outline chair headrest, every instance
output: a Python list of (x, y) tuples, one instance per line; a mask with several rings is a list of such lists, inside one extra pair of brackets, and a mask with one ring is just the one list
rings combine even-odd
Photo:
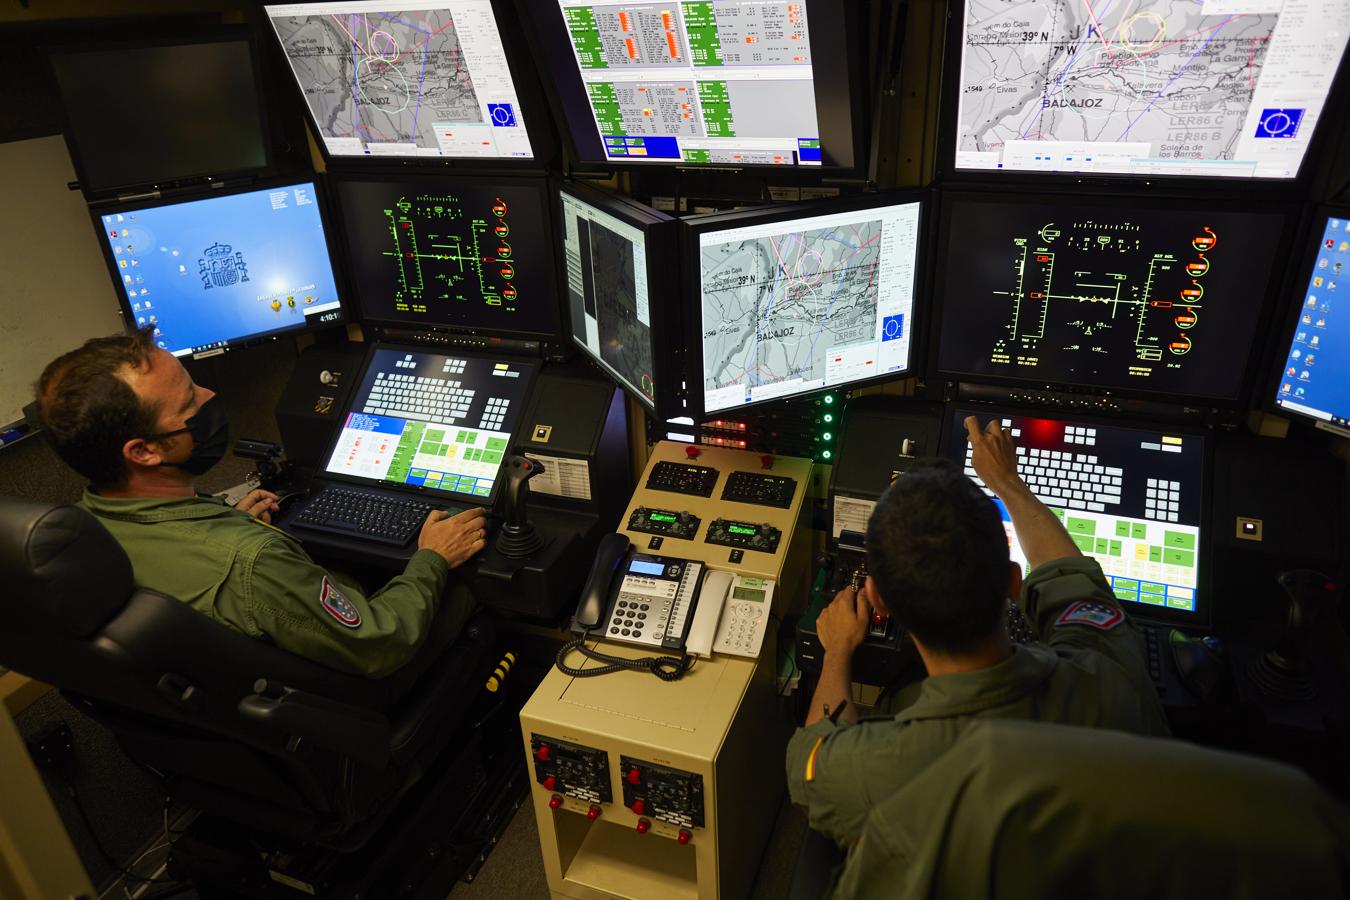
[(10, 497), (0, 497), (0, 578), (4, 578), (0, 596), (0, 629), (13, 627), (32, 632), (56, 630), (71, 638), (84, 638), (93, 633), (125, 605), (134, 589), (133, 569), (127, 556), (115, 539), (87, 510), (71, 505), (60, 505)]

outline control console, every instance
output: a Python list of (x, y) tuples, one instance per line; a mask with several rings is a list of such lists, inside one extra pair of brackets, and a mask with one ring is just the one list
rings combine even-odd
[(638, 507), (629, 515), (627, 530), (689, 540), (694, 538), (701, 523), (700, 519), (688, 512), (646, 507)]
[(531, 733), (530, 744), (536, 782), (547, 791), (593, 803), (612, 803), (612, 793), (607, 753), (603, 751)]
[(705, 540), (708, 543), (770, 553), (776, 552), (781, 536), (780, 530), (767, 523), (754, 523), (718, 518), (710, 523)]
[(644, 816), (684, 828), (704, 827), (704, 785), (700, 775), (643, 761), (627, 756), (621, 756), (623, 802), (635, 815)]
[(718, 470), (712, 467), (665, 461), (659, 461), (651, 469), (645, 485), (648, 490), (665, 491), (701, 497), (711, 497), (719, 475)]
[(786, 509), (790, 507), (796, 490), (796, 482), (790, 477), (769, 475), (755, 472), (737, 471), (730, 474), (720, 497), (724, 500)]

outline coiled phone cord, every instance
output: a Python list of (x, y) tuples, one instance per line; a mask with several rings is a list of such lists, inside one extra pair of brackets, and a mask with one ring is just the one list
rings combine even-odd
[[(690, 656), (686, 653), (679, 658), (671, 656), (656, 656), (632, 659), (609, 655), (585, 646), (586, 634), (564, 645), (559, 651), (555, 659), (555, 666), (565, 674), (574, 677), (594, 677), (624, 670), (647, 671), (666, 682), (673, 682), (683, 677), (690, 668)], [(574, 650), (603, 665), (588, 669), (574, 668), (565, 662), (566, 657)]]

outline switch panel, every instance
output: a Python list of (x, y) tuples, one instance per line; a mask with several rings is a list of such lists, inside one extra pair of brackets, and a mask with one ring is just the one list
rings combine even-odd
[(603, 751), (531, 733), (531, 752), (536, 782), (550, 791), (594, 803), (612, 803), (612, 793), (607, 754)]
[(786, 509), (791, 506), (796, 487), (796, 481), (790, 477), (768, 475), (761, 473), (741, 471), (736, 471), (731, 473), (723, 490), (722, 499), (732, 501)]
[(651, 470), (645, 487), (650, 490), (659, 490), (710, 498), (719, 475), (718, 470), (712, 467), (661, 461), (655, 464)]
[(627, 526), (628, 530), (689, 540), (693, 539), (701, 523), (699, 518), (686, 511), (678, 511), (643, 507), (639, 507), (631, 513)]
[(781, 537), (780, 529), (768, 524), (746, 522), (717, 518), (710, 523), (705, 541), (709, 543), (770, 553), (775, 552)]
[(704, 826), (704, 799), (703, 778), (699, 775), (642, 761), (626, 756), (621, 756), (621, 767), (624, 805), (632, 811), (637, 803), (637, 814), (686, 828)]

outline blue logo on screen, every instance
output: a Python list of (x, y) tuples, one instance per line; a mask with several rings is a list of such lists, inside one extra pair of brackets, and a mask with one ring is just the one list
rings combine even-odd
[(487, 104), (489, 118), (495, 127), (513, 127), (517, 124), (513, 109), (511, 104), (496, 104), (491, 103)]
[(213, 287), (226, 287), (249, 280), (247, 269), (242, 252), (235, 252), (231, 245), (217, 242), (204, 250), (203, 255), (199, 260), (199, 273), (205, 290), (209, 290)]
[(898, 339), (902, 337), (904, 332), (904, 314), (897, 314), (899, 315), (888, 316), (883, 319), (882, 326), (882, 342)]
[(1283, 138), (1287, 139), (1295, 137), (1305, 110), (1293, 108), (1268, 108), (1263, 110), (1255, 132), (1255, 138)]

